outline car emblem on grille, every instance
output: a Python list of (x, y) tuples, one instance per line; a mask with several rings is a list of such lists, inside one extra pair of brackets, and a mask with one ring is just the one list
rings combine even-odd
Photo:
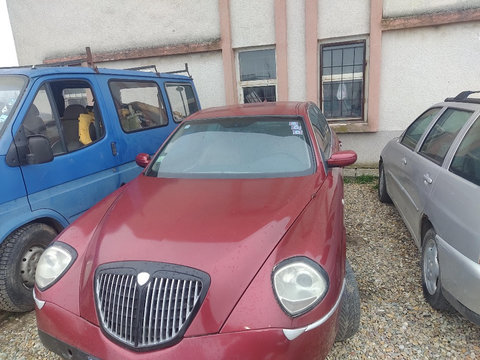
[(142, 272), (137, 275), (137, 284), (138, 282), (139, 286), (142, 286), (148, 282), (150, 278), (150, 274), (146, 272)]

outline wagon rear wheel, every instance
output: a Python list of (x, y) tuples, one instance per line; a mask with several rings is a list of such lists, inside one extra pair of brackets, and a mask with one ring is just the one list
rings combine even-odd
[(421, 258), (422, 285), (423, 293), (426, 300), (434, 309), (441, 310), (451, 310), (451, 306), (443, 295), (442, 290), (440, 273), (441, 274), (440, 264), (438, 256), (438, 249), (436, 239), (435, 240), (436, 234), (435, 230), (431, 228), (424, 234), (422, 245), (422, 260)]

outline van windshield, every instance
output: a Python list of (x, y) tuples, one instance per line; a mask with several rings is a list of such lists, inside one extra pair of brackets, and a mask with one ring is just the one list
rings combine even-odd
[(9, 115), (13, 114), (21, 93), (27, 81), (27, 78), (23, 76), (14, 76), (6, 75), (4, 76), (0, 76), (0, 136), (2, 135), (6, 127), (11, 116)]
[(276, 117), (260, 117), (230, 118), (185, 121), (176, 132), (153, 161), (152, 165), (146, 175), (155, 177), (184, 178), (261, 178), (303, 176), (313, 173), (314, 163), (310, 145), (302, 118)]

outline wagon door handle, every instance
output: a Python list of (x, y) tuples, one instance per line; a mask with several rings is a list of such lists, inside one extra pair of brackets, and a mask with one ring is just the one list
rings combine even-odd
[(433, 180), (430, 178), (429, 174), (424, 174), (423, 176), (425, 184), (432, 184)]
[(402, 158), (402, 161), (403, 165), (407, 165), (407, 162), (406, 158)]

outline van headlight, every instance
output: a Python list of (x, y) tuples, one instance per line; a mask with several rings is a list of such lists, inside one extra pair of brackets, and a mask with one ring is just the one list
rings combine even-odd
[(35, 274), (35, 280), (37, 288), (42, 291), (53, 285), (56, 282), (64, 275), (76, 259), (77, 255), (76, 251), (70, 246), (61, 242), (56, 242), (47, 248), (40, 257)]
[(329, 287), (329, 279), (327, 273), (320, 265), (308, 258), (304, 257), (295, 257), (283, 261), (274, 268), (272, 275), (272, 281), (275, 294), (278, 301), (284, 311), (289, 315), (293, 317), (301, 315), (307, 312), (317, 305), (325, 296)]

